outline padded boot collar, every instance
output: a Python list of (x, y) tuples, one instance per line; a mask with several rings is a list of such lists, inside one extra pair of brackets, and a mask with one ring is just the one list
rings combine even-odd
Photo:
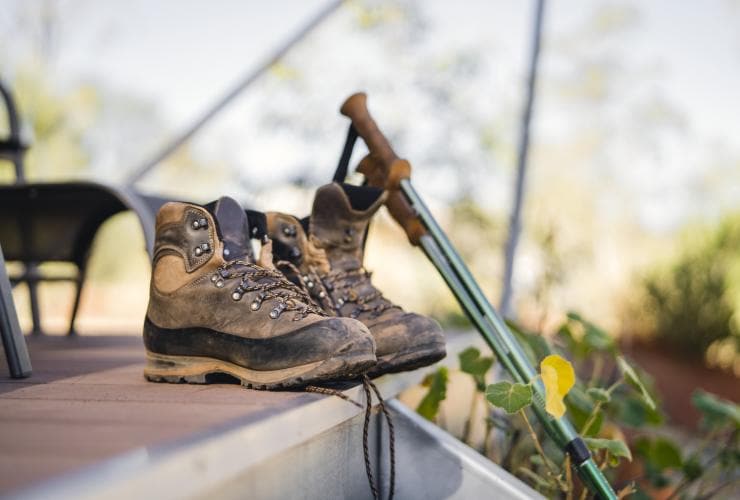
[(319, 188), (316, 194), (309, 225), (309, 232), (326, 252), (333, 269), (345, 270), (360, 267), (362, 263), (364, 240), (369, 221), (385, 201), (386, 197), (385, 191), (371, 187), (332, 183)]
[(216, 229), (223, 244), (223, 256), (226, 261), (246, 259), (254, 263), (254, 257), (250, 243), (250, 233), (247, 215), (242, 207), (233, 198), (223, 197), (204, 206), (212, 215), (216, 223)]

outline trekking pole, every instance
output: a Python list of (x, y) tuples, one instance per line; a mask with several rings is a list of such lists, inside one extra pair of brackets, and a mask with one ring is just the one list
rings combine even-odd
[[(364, 174), (369, 185), (385, 189), (389, 192), (386, 204), (391, 214), (403, 228), (412, 244), (421, 248), (440, 273), (468, 316), (479, 331), (498, 359), (516, 382), (527, 384), (534, 380), (537, 373), (514, 336), (485, 296), (467, 267), (410, 182), (411, 167), (409, 162), (398, 158), (368, 112), (365, 93), (351, 95), (340, 108), (341, 113), (351, 119), (352, 123), (348, 139), (360, 135), (371, 153), (360, 162), (357, 170)], [(550, 416), (545, 410), (544, 385), (540, 379), (532, 382), (534, 398), (533, 410), (548, 434), (562, 450), (570, 455), (573, 464), (586, 487), (602, 499), (617, 499), (616, 495), (601, 471), (594, 461), (585, 443), (565, 417), (557, 419)]]

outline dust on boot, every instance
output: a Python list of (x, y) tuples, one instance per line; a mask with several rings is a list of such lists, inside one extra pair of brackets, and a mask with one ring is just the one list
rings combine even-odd
[(300, 282), (322, 308), (338, 316), (358, 319), (368, 327), (376, 342), (377, 365), (368, 372), (372, 375), (408, 370), (434, 363), (446, 355), (444, 336), (438, 324), (430, 318), (405, 311), (385, 298), (371, 282), (371, 273), (363, 268), (364, 241), (370, 220), (384, 202), (386, 193), (378, 188), (332, 183), (320, 188), (316, 193), (311, 216), (301, 221), (290, 215), (274, 212), (266, 213), (268, 233), (274, 244), (274, 256), (279, 269), (296, 282)]
[(271, 266), (270, 244), (264, 245), (258, 263), (252, 253), (248, 220), (242, 207), (233, 199), (222, 198), (205, 206), (174, 202), (164, 205), (158, 213), (149, 303), (144, 326), (144, 341), (147, 353), (146, 378), (152, 381), (207, 383), (212, 375), (225, 373), (237, 378), (247, 387), (269, 389), (297, 386), (318, 381), (352, 377), (365, 371), (376, 362), (373, 337), (362, 323), (350, 319), (329, 317), (312, 303), (308, 296)]

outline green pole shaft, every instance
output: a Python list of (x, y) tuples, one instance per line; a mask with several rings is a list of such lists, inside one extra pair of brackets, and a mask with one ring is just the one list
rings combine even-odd
[[(496, 353), (501, 353), (506, 352), (505, 348), (491, 331), (489, 324), (475, 304), (470, 298), (461, 282), (438, 247), (435, 240), (428, 235), (423, 235), (420, 240), (421, 246), (427, 256), (440, 273), (454, 295), (460, 303), (463, 309), (474, 324), (483, 335), (484, 339), (492, 350)], [(509, 356), (497, 356), (508, 371), (516, 373)]]
[[(421, 238), (422, 248), (448, 284), (458, 300), (491, 348), (515, 381), (528, 384), (537, 374), (516, 339), (485, 296), (470, 272), (407, 178), (401, 182), (401, 190), (413, 207), (429, 233)], [(534, 384), (534, 404), (533, 409), (550, 437), (565, 451), (574, 454), (567, 448), (578, 441), (583, 443), (567, 418), (553, 419), (544, 409), (544, 388), (540, 380)], [(574, 466), (584, 482), (591, 491), (606, 499), (616, 499), (616, 495), (606, 479), (588, 453)]]

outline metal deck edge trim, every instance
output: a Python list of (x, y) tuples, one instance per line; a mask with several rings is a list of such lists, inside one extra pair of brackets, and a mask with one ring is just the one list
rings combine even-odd
[(512, 496), (506, 498), (515, 499), (528, 499), (543, 500), (544, 497), (520, 480), (495, 463), (491, 461), (469, 446), (412, 410), (396, 399), (393, 399), (386, 404), (392, 411), (399, 414), (410, 423), (418, 427), (435, 441), (440, 447), (460, 460), (461, 466), (481, 477), (492, 484), (496, 485)]

